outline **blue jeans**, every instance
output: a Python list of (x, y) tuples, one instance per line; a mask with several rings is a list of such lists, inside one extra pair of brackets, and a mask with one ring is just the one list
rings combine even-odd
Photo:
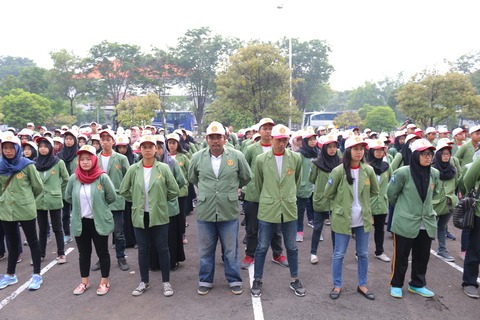
[(446, 246), (446, 228), (452, 214), (452, 211), (450, 211), (446, 214), (445, 214), (437, 216), (437, 232), (438, 244), (438, 248), (437, 252), (440, 253), (446, 253), (448, 252)]
[(209, 287), (213, 287), (215, 267), (215, 253), (218, 240), (220, 240), (224, 259), (224, 273), (230, 287), (238, 286), (242, 285), (238, 256), (238, 240), (239, 224), (238, 220), (215, 222), (197, 220), (198, 234), (199, 268), (199, 286)]
[(124, 233), (124, 221), (123, 210), (119, 210), (121, 211), (112, 211), (112, 213), (114, 221), (114, 237), (115, 243), (116, 257), (117, 259), (126, 257), (125, 256), (125, 249), (126, 243)]
[[(358, 258), (357, 266), (358, 286), (366, 286), (367, 282), (368, 262), (368, 250), (369, 232), (365, 232), (363, 226), (352, 228), (352, 230), (355, 235), (356, 251)], [(335, 245), (332, 262), (332, 268), (333, 284), (335, 288), (341, 288), (343, 283), (342, 279), (343, 263), (344, 256), (347, 250), (351, 234), (343, 234), (335, 233)]]
[(298, 217), (297, 232), (303, 232), (304, 228), (304, 216), (306, 210), (307, 212), (307, 218), (308, 222), (313, 221), (313, 209), (312, 205), (311, 198), (301, 198), (297, 197), (297, 213)]
[(266, 255), (273, 235), (278, 229), (279, 224), (283, 235), (284, 243), (286, 249), (290, 272), (292, 278), (298, 278), (298, 250), (296, 240), (297, 221), (295, 220), (289, 222), (275, 223), (271, 223), (259, 220), (259, 225), (258, 244), (255, 252), (254, 265), (254, 278), (262, 278)]
[(149, 227), (149, 213), (145, 212), (144, 215), (144, 223), (145, 229), (139, 228), (134, 228), (136, 238), (138, 247), (138, 260), (141, 278), (141, 282), (149, 283), (150, 253), (150, 244), (155, 245), (158, 256), (158, 261), (162, 274), (162, 282), (169, 282), (170, 276), (170, 259), (168, 243), (168, 235), (169, 225), (167, 224)]
[[(320, 212), (314, 211), (313, 226), (314, 224), (312, 235), (311, 247), (311, 251), (310, 253), (314, 255), (317, 255), (317, 251), (324, 224), (325, 219), (329, 219), (329, 213), (328, 211), (324, 212)], [(331, 232), (332, 244), (334, 248), (334, 233), (332, 230)]]

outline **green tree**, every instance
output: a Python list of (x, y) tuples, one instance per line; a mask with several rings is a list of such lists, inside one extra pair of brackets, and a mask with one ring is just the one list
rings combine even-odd
[(374, 131), (379, 132), (385, 131), (386, 132), (390, 132), (397, 127), (398, 123), (395, 116), (395, 112), (390, 107), (386, 106), (378, 106), (373, 108), (367, 115), (364, 122), (364, 126), (370, 128)]
[(426, 72), (420, 76), (419, 80), (415, 79), (404, 86), (397, 94), (398, 106), (401, 111), (408, 117), (425, 127), (432, 126), (436, 126), (440, 123), (451, 117), (455, 117), (457, 110), (462, 111), (462, 117), (467, 118), (477, 117), (480, 106), (479, 98), (475, 94), (475, 90), (471, 84), (468, 76), (457, 73), (448, 73), (444, 75)]
[(219, 74), (217, 80), (217, 101), (214, 102), (225, 108), (232, 108), (249, 116), (252, 121), (257, 122), (264, 117), (269, 117), (274, 118), (282, 122), (287, 123), (290, 116), (299, 118), (298, 110), (295, 105), (294, 100), (290, 109), (289, 91), (289, 71), (284, 59), (277, 48), (269, 44), (253, 44), (239, 50), (235, 55), (231, 56), (227, 70)]
[(345, 128), (347, 128), (353, 126), (361, 127), (364, 125), (363, 124), (362, 120), (357, 112), (349, 111), (343, 113), (335, 118), (333, 122), (336, 127)]
[(53, 117), (53, 114), (51, 106), (52, 102), (49, 100), (36, 94), (30, 93), (20, 89), (15, 89), (1, 99), (1, 111), (5, 116), (4, 123), (17, 128), (24, 128), (28, 122), (33, 122), (43, 124)]
[(376, 108), (376, 107), (366, 104), (358, 110), (358, 114), (362, 120), (365, 120), (367, 116), (369, 113), (370, 112)]
[(383, 101), (381, 97), (381, 93), (379, 89), (375, 83), (365, 82), (365, 84), (351, 91), (349, 95), (348, 108), (351, 110), (357, 110), (366, 104), (373, 106), (385, 105), (385, 101)]
[[(133, 45), (114, 43), (104, 41), (99, 44), (94, 46), (90, 49), (88, 57), (85, 59), (86, 67), (84, 74), (87, 78), (92, 78), (97, 80), (94, 88), (94, 92), (101, 97), (108, 97), (108, 104), (116, 106), (122, 100), (126, 99), (128, 94), (133, 94), (132, 90), (140, 86), (140, 74), (143, 61), (143, 56), (139, 46)], [(117, 114), (114, 115), (114, 127), (118, 127)]]
[(22, 69), (26, 68), (37, 67), (33, 60), (27, 58), (8, 56), (0, 56), (0, 82), (8, 76), (18, 77), (20, 74)]
[(200, 134), (204, 112), (207, 103), (211, 101), (216, 91), (215, 85), (216, 73), (220, 66), (224, 64), (235, 49), (239, 47), (240, 42), (236, 39), (225, 39), (220, 35), (213, 35), (209, 28), (204, 27), (199, 29), (188, 30), (184, 36), (180, 38), (176, 47), (170, 49), (178, 67), (178, 81), (181, 87), (185, 88), (192, 99), (194, 107), (194, 112), (198, 126), (198, 133)]
[(116, 111), (118, 115), (117, 119), (119, 124), (125, 127), (129, 127), (135, 125), (143, 125), (150, 124), (152, 119), (155, 115), (155, 110), (160, 110), (160, 100), (157, 95), (151, 94), (151, 95), (139, 97), (133, 97), (126, 100), (121, 101), (116, 107)]

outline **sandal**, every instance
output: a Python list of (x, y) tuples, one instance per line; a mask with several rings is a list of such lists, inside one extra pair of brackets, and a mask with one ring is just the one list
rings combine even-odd
[(108, 293), (110, 287), (109, 283), (101, 283), (96, 291), (97, 295), (102, 296)]
[(82, 282), (77, 287), (73, 292), (74, 295), (80, 295), (84, 293), (90, 286), (90, 284), (86, 284)]

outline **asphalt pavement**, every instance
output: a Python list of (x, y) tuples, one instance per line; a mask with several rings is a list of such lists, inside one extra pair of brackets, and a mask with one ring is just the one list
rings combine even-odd
[[(390, 264), (376, 259), (374, 253), (373, 231), (370, 238), (368, 287), (377, 297), (372, 302), (357, 292), (357, 263), (354, 252), (355, 240), (351, 239), (344, 263), (344, 287), (339, 300), (331, 300), (328, 295), (332, 288), (331, 269), (332, 246), (330, 236), (330, 227), (325, 227), (318, 253), (319, 261), (315, 266), (310, 263), (310, 245), (312, 229), (305, 224), (305, 240), (298, 243), (299, 253), (299, 276), (307, 290), (306, 297), (297, 297), (289, 287), (290, 278), (288, 269), (270, 262), (270, 250), (265, 264), (262, 298), (252, 298), (249, 291), (252, 270), (242, 270), (245, 292), (237, 296), (232, 294), (225, 279), (219, 245), (217, 249), (216, 270), (214, 288), (205, 296), (197, 295), (198, 277), (198, 261), (196, 215), (195, 211), (188, 218), (187, 238), (189, 242), (185, 246), (187, 260), (176, 270), (171, 273), (171, 283), (175, 292), (172, 297), (163, 297), (160, 272), (151, 272), (150, 277), (151, 288), (141, 296), (135, 297), (130, 293), (138, 286), (140, 279), (136, 249), (129, 247), (126, 251), (130, 271), (121, 271), (116, 263), (114, 248), (110, 250), (112, 261), (110, 278), (111, 290), (106, 296), (96, 296), (96, 287), (101, 279), (99, 271), (91, 272), (90, 278), (92, 285), (83, 295), (75, 296), (72, 292), (80, 282), (77, 248), (74, 242), (68, 245), (67, 264), (59, 265), (55, 262), (55, 239), (47, 245), (47, 258), (42, 263), (44, 282), (39, 291), (28, 291), (27, 287), (32, 270), (29, 248), (24, 246), (23, 261), (17, 265), (18, 284), (0, 290), (0, 319), (48, 319), (52, 320), (77, 319), (291, 319), (449, 319), (479, 319), (480, 300), (471, 299), (464, 294), (461, 286), (463, 261), (459, 259), (461, 231), (450, 225), (449, 230), (458, 238), (454, 241), (447, 239), (447, 247), (455, 259), (455, 263), (447, 263), (431, 253), (427, 276), (427, 287), (436, 293), (434, 298), (426, 298), (410, 293), (404, 288), (404, 296), (401, 300), (389, 296)], [(385, 253), (392, 257), (392, 237), (387, 233), (385, 237)], [(241, 227), (239, 235), (239, 260), (244, 258), (244, 246), (241, 242), (246, 231)], [(0, 262), (0, 272), (6, 272), (7, 261)], [(438, 243), (434, 240), (432, 249), (436, 249)], [(407, 284), (410, 273), (409, 268), (406, 279)], [(94, 253), (93, 262), (97, 259)]]

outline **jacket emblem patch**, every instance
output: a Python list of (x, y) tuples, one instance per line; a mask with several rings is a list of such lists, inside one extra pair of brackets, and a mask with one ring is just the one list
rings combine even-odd
[(97, 188), (99, 189), (97, 190), (102, 190), (103, 188), (104, 187), (100, 184), (98, 184)]
[(234, 161), (231, 159), (230, 159), (226, 161), (226, 164), (229, 166), (233, 166), (234, 165)]
[(23, 179), (24, 175), (23, 173), (18, 173), (16, 176), (16, 178), (20, 180)]

